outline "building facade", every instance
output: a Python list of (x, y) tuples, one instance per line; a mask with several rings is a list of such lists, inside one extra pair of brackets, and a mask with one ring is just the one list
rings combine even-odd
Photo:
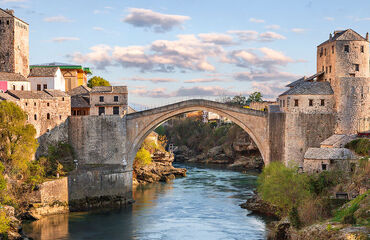
[(18, 18), (14, 16), (14, 11), (6, 9), (6, 10), (0, 8), (0, 72), (19, 73), (25, 77), (27, 77), (29, 73), (29, 25), (25, 22)]
[(67, 92), (71, 97), (71, 116), (92, 115), (120, 115), (122, 116), (126, 114), (128, 109), (128, 94), (126, 86), (99, 86), (91, 88), (82, 85)]
[(28, 80), (30, 81), (31, 85), (31, 90), (35, 91), (39, 91), (47, 89), (53, 89), (58, 90), (65, 91), (65, 80), (63, 75), (59, 67), (55, 67), (45, 68), (39, 67), (41, 68), (32, 68), (29, 75)]
[(91, 72), (89, 68), (83, 67), (80, 65), (76, 65), (64, 63), (60, 63), (54, 62), (53, 63), (49, 63), (36, 65), (32, 65), (30, 66), (31, 72), (33, 69), (42, 68), (42, 69), (49, 68), (59, 68), (65, 80), (65, 91), (68, 91), (82, 85), (87, 85), (87, 78), (91, 73)]
[(351, 29), (341, 31), (336, 31), (330, 35), (328, 40), (317, 46), (317, 73), (310, 77), (304, 77), (288, 85), (289, 90), (279, 96), (279, 106), (283, 112), (321, 114), (334, 114), (336, 118), (336, 125), (334, 130), (336, 134), (352, 134), (370, 131), (370, 80), (369, 57), (369, 39), (368, 34), (363, 37)]
[(8, 90), (16, 90), (27, 91), (31, 90), (31, 85), (29, 81), (22, 75), (18, 73), (12, 73), (4, 72), (0, 72), (0, 91), (5, 92)]
[(30, 91), (9, 90), (5, 93), (0, 93), (0, 100), (10, 101), (14, 102), (24, 110), (27, 114), (28, 118), (27, 122), (31, 124), (35, 127), (37, 133), (36, 136), (37, 138), (45, 134), (57, 126), (65, 122), (70, 115), (71, 103), (70, 96), (63, 92), (58, 90)]

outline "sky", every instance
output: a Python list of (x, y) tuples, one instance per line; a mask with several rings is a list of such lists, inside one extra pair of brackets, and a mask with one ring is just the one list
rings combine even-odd
[(363, 36), (370, 30), (370, 1), (312, 0), (139, 0), (0, 0), (0, 8), (10, 8), (15, 10), (15, 15), (30, 24), (30, 64), (38, 64), (52, 62), (63, 62), (83, 65), (91, 68), (93, 74), (105, 78), (114, 85), (127, 85), (129, 90), (129, 103), (156, 106), (191, 98), (200, 98), (218, 99), (225, 96), (246, 95), (259, 90), (266, 100), (272, 100), (285, 90), (286, 84), (305, 75), (309, 76), (316, 72), (316, 46), (328, 39), (330, 32), (351, 28)]

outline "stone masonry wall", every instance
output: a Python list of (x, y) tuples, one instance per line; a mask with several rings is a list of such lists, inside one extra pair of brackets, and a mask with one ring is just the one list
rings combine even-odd
[[(293, 113), (300, 113), (298, 112), (309, 114), (317, 113), (328, 114), (333, 113), (334, 100), (333, 95), (284, 95), (279, 97), (279, 100), (284, 100), (285, 102), (285, 106), (280, 106), (280, 110), (281, 108), (284, 112)], [(313, 102), (313, 106), (309, 106), (309, 102), (310, 98)], [(298, 100), (298, 106), (295, 106), (295, 100)], [(321, 106), (321, 100), (324, 100), (324, 106)]]
[(270, 161), (275, 161), (284, 162), (285, 136), (285, 128), (286, 114), (282, 112), (269, 112), (268, 119), (269, 134), (270, 154)]
[(106, 116), (72, 116), (69, 120), (69, 129), (68, 134), (70, 143), (73, 147), (78, 158), (79, 164), (122, 164), (124, 159), (126, 158), (126, 119), (116, 115)]
[(305, 153), (309, 147), (320, 147), (320, 143), (329, 137), (334, 134), (335, 124), (335, 116), (332, 114), (307, 114), (301, 113), (297, 114), (293, 113), (286, 113), (286, 119), (284, 128), (285, 136), (284, 157), (286, 166), (290, 161), (303, 167), (303, 161)]
[(14, 68), (16, 73), (21, 73), (23, 76), (28, 77), (29, 73), (29, 26), (23, 22), (17, 19), (14, 19), (14, 52), (15, 64)]
[(15, 65), (14, 56), (14, 20), (13, 18), (8, 16), (7, 14), (3, 13), (3, 15), (0, 15), (0, 22), (1, 20), (0, 27), (0, 72), (15, 72), (15, 70), (14, 63)]

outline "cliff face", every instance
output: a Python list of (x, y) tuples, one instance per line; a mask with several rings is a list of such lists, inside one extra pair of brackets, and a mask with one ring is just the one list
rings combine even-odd
[(264, 166), (263, 160), (256, 145), (247, 133), (242, 130), (243, 129), (238, 128), (233, 135), (229, 140), (224, 142), (217, 146), (213, 147), (208, 150), (204, 151), (200, 151), (195, 149), (192, 149), (184, 145), (178, 146), (176, 150), (174, 151), (175, 155), (175, 161), (184, 162), (191, 162), (209, 164), (225, 164), (229, 169), (239, 170), (260, 169)]

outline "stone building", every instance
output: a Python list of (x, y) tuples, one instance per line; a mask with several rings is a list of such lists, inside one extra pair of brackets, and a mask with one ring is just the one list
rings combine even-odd
[(0, 101), (2, 100), (15, 102), (18, 105), (27, 113), (28, 117), (28, 122), (34, 125), (37, 133), (37, 138), (43, 135), (61, 124), (65, 122), (70, 115), (71, 103), (70, 96), (63, 92), (59, 90), (30, 91), (9, 90), (5, 93), (0, 93)]
[(309, 148), (306, 152), (304, 156), (304, 165), (303, 167), (305, 172), (312, 173), (316, 173), (324, 171), (340, 170), (345, 171), (353, 171), (355, 167), (356, 163), (356, 158), (352, 152), (348, 149), (344, 148)]
[(22, 75), (20, 73), (16, 73), (0, 72), (0, 91), (5, 92), (8, 90), (15, 90), (28, 91), (31, 89), (31, 85), (29, 81)]
[(31, 86), (31, 90), (35, 90), (39, 91), (47, 89), (53, 89), (58, 90), (65, 91), (65, 80), (63, 75), (59, 67), (54, 67), (44, 68), (41, 67), (37, 68), (32, 68), (28, 77), (29, 82), (30, 80)]
[(65, 80), (65, 91), (68, 91), (79, 86), (83, 85), (87, 85), (87, 78), (91, 73), (90, 69), (86, 67), (82, 67), (81, 65), (76, 65), (64, 63), (60, 63), (54, 62), (53, 63), (49, 63), (36, 65), (32, 65), (30, 66), (31, 72), (33, 69), (40, 68), (53, 68), (57, 67), (60, 69)]
[(71, 97), (71, 111), (73, 116), (88, 115), (120, 115), (122, 116), (126, 114), (128, 109), (128, 94), (126, 86), (99, 86), (91, 88), (82, 85), (67, 92)]
[(336, 119), (336, 123), (334, 131), (337, 134), (351, 134), (362, 132), (370, 131), (370, 80), (369, 57), (369, 39), (366, 33), (366, 39), (351, 29), (341, 31), (335, 31), (333, 35), (330, 34), (329, 39), (321, 44), (317, 48), (317, 73), (308, 78), (304, 77), (288, 85), (289, 90), (278, 97), (280, 107), (283, 112), (298, 113), (306, 113), (315, 114), (332, 113)]
[(25, 22), (18, 18), (14, 16), (14, 11), (6, 9), (6, 10), (0, 8), (0, 72), (19, 73), (25, 77), (27, 77), (29, 73), (29, 25)]
[(268, 105), (276, 105), (279, 103), (272, 101), (263, 101), (259, 102), (250, 102), (249, 107), (251, 109), (263, 111), (267, 111)]

